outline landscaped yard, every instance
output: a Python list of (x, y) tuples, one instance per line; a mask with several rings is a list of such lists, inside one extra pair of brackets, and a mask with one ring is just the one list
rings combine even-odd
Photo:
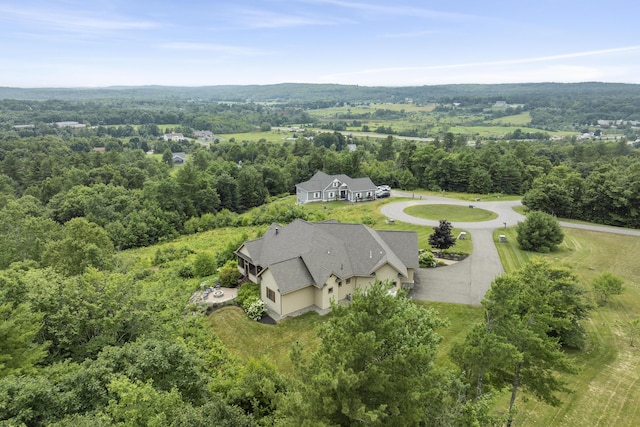
[(429, 205), (417, 205), (406, 208), (404, 212), (410, 215), (422, 218), (434, 220), (446, 219), (450, 222), (477, 222), (486, 221), (497, 218), (498, 215), (494, 212), (477, 208), (470, 208), (466, 206), (443, 204), (433, 204)]
[[(556, 408), (541, 404), (534, 400), (518, 401), (519, 413), (516, 419), (519, 425), (557, 425), (584, 426), (637, 425), (640, 417), (636, 402), (640, 392), (640, 351), (630, 346), (622, 324), (640, 316), (640, 265), (635, 254), (640, 253), (640, 238), (575, 229), (563, 228), (566, 236), (558, 251), (542, 255), (552, 261), (570, 266), (587, 288), (591, 280), (606, 269), (625, 280), (625, 292), (604, 306), (596, 308), (584, 325), (588, 333), (587, 347), (582, 351), (573, 351), (572, 355), (581, 368), (578, 374), (566, 377), (574, 393), (562, 396), (563, 404)], [(243, 359), (266, 357), (284, 373), (290, 374), (293, 368), (288, 355), (293, 345), (302, 345), (306, 353), (312, 351), (318, 343), (316, 328), (330, 317), (311, 313), (283, 321), (276, 325), (266, 325), (251, 321), (236, 307), (226, 307), (215, 312), (209, 317), (212, 329), (234, 356)], [(303, 205), (304, 209), (323, 218), (334, 218), (347, 222), (359, 222), (365, 219), (376, 229), (414, 230), (418, 233), (420, 246), (425, 246), (433, 227), (423, 227), (397, 222), (393, 224), (385, 223), (385, 217), (378, 212), (382, 204), (406, 199), (391, 198), (368, 203), (350, 204), (339, 202)], [(444, 338), (440, 346), (438, 362), (449, 366), (448, 352), (454, 342), (461, 341), (475, 322), (482, 319), (483, 308), (441, 303), (415, 302), (436, 309), (441, 317), (449, 320), (449, 325), (438, 331)], [(513, 271), (538, 254), (521, 251), (518, 247), (515, 228), (499, 229), (493, 234), (505, 271)], [(180, 238), (166, 246), (179, 247), (186, 246), (197, 252), (220, 247), (220, 243), (232, 240), (234, 233), (248, 232), (250, 228), (238, 229), (223, 229)], [(149, 267), (153, 253), (151, 249), (135, 250), (139, 262)], [(498, 409), (505, 409), (508, 398), (506, 393), (497, 404)], [(471, 241), (460, 241), (453, 250), (466, 251), (457, 245), (467, 245), (470, 253)], [(507, 243), (498, 243), (498, 234), (506, 234)], [(285, 198), (276, 203), (292, 203), (292, 198)], [(466, 212), (479, 210), (456, 206)], [(446, 217), (451, 218), (450, 211), (445, 211)], [(454, 230), (455, 236), (461, 230)]]

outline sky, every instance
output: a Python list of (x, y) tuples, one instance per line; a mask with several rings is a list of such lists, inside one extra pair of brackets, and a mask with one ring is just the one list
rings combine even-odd
[(146, 85), (197, 86), (208, 85), (298, 83), (331, 83), (367, 86), (405, 86), (472, 83), (571, 82), (590, 81), (640, 83), (640, 4), (635, 0), (538, 0), (534, 1), (476, 0), (423, 1), (411, 0), (171, 0), (4, 0), (0, 1), (0, 87), (92, 87)]

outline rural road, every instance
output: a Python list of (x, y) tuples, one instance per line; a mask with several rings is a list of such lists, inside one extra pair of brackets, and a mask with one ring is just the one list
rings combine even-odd
[[(513, 207), (521, 205), (520, 201), (510, 201), (472, 202), (437, 196), (422, 197), (424, 198), (387, 204), (381, 208), (381, 212), (387, 217), (398, 221), (431, 227), (439, 225), (439, 221), (419, 218), (407, 214), (403, 211), (410, 206), (422, 204), (446, 204), (466, 206), (470, 205), (497, 213), (498, 217), (492, 220), (480, 222), (452, 222), (453, 227), (465, 229), (471, 236), (473, 248), (472, 255), (462, 261), (445, 268), (418, 269), (416, 284), (410, 295), (414, 299), (421, 300), (475, 305), (479, 305), (494, 278), (504, 272), (493, 238), (493, 231), (498, 228), (515, 226), (526, 217), (514, 211)], [(560, 226), (604, 232), (640, 236), (640, 231), (620, 228), (560, 222)], [(398, 192), (394, 190), (392, 196), (412, 197), (411, 193)]]

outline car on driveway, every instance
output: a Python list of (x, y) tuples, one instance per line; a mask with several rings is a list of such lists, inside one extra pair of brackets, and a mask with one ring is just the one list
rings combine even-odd
[(390, 195), (390, 187), (386, 185), (380, 185), (382, 186), (377, 186), (376, 193), (376, 198), (382, 198), (389, 197)]

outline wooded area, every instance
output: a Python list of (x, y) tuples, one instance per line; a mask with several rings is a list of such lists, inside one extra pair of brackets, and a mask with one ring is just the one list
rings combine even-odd
[[(404, 425), (499, 424), (513, 413), (495, 414), (489, 392), (504, 386), (508, 363), (517, 368), (524, 390), (552, 404), (565, 386), (552, 380), (556, 372), (571, 372), (574, 367), (563, 358), (563, 345), (579, 349), (584, 331), (578, 326), (589, 310), (571, 272), (541, 263), (498, 280), (485, 305), (493, 326), (480, 325), (454, 358), (459, 368), (443, 367), (433, 361), (440, 339), (435, 331), (444, 324), (436, 314), (380, 291), (355, 297), (352, 311), (338, 308), (321, 333), (322, 344), (310, 353), (292, 348), (297, 372), (288, 376), (264, 359), (244, 364), (235, 359), (210, 330), (205, 314), (185, 311), (196, 273), (187, 266), (163, 268), (165, 262), (185, 258), (187, 252), (156, 252), (156, 259), (145, 268), (126, 251), (209, 230), (220, 230), (212, 269), (223, 266), (243, 240), (257, 236), (264, 225), (325, 217), (291, 204), (267, 204), (295, 192), (295, 184), (309, 179), (316, 171), (362, 177), (399, 189), (521, 196), (526, 207), (561, 217), (640, 229), (640, 159), (633, 120), (640, 120), (640, 86), (596, 84), (542, 85), (464, 85), (417, 88), (367, 88), (314, 85), (204, 89), (139, 88), (69, 91), (54, 89), (27, 90), (0, 88), (0, 111), (0, 417), (11, 425), (211, 425), (319, 425)], [(509, 131), (501, 138), (465, 134), (444, 123), (446, 118), (483, 122), (529, 112), (534, 133)], [(419, 118), (406, 104), (356, 113), (356, 103), (406, 101), (436, 104), (426, 115), (438, 125), (420, 127), (406, 140), (399, 132), (385, 136), (353, 132), (366, 126), (400, 129)], [(623, 120), (612, 139), (550, 139), (548, 132), (595, 130), (598, 120)], [(472, 342), (509, 349), (508, 360), (490, 352), (483, 355), (494, 363), (480, 373)], [(354, 105), (353, 111), (320, 119), (317, 109)], [(198, 141), (193, 131), (213, 131), (211, 141)], [(73, 120), (87, 125), (76, 129), (52, 124)], [(162, 136), (169, 131), (183, 133), (183, 139), (166, 141)], [(520, 287), (525, 282), (540, 285), (531, 296)], [(171, 155), (186, 152), (186, 163), (174, 164)], [(254, 236), (233, 232), (234, 227), (249, 227)], [(398, 340), (379, 342), (366, 331)], [(496, 110), (493, 106), (500, 99), (514, 106)], [(390, 306), (395, 314), (376, 321)], [(539, 278), (539, 271), (547, 271), (555, 280)], [(281, 133), (280, 126), (295, 126), (295, 131)], [(505, 295), (523, 295), (520, 301), (509, 300)], [(258, 139), (236, 136), (258, 132)], [(285, 99), (282, 93), (295, 88), (294, 95)], [(572, 313), (570, 323), (557, 313)], [(346, 328), (359, 331), (354, 341)], [(520, 313), (515, 319), (504, 310)]]

